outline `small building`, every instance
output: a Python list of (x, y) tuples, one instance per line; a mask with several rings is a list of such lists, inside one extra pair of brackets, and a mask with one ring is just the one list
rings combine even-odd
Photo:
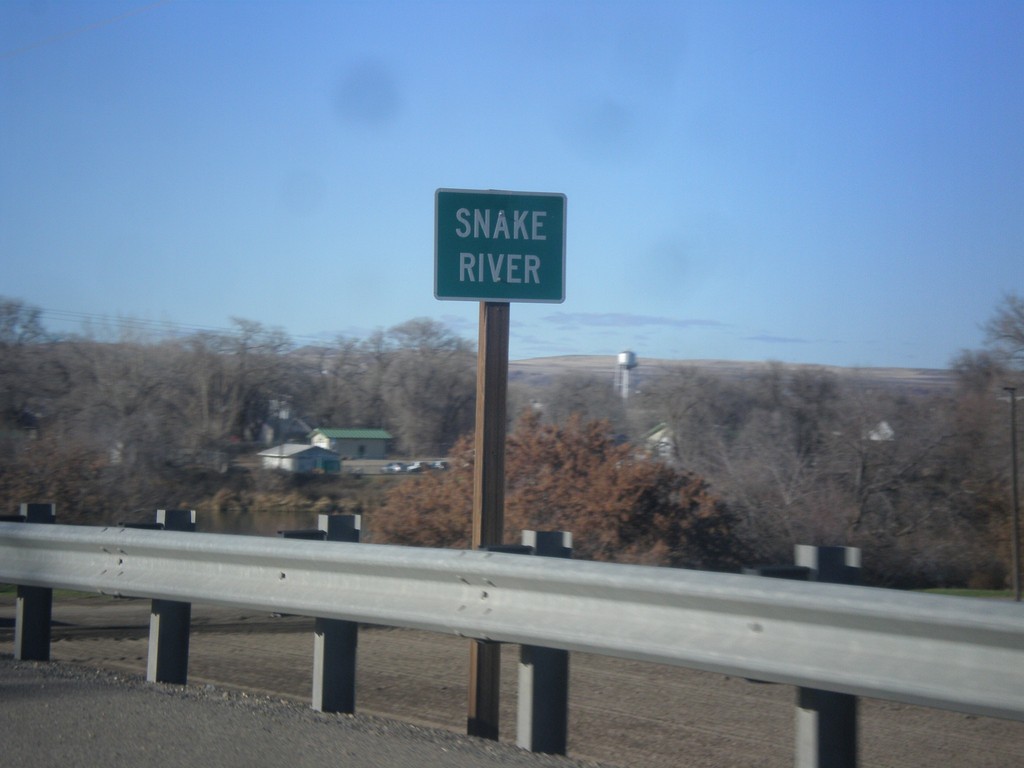
[(263, 469), (277, 469), (294, 473), (312, 473), (317, 472), (337, 474), (341, 472), (341, 459), (338, 454), (322, 447), (305, 444), (285, 443), (260, 452), (261, 464)]
[(890, 442), (895, 440), (895, 431), (888, 422), (883, 420), (878, 423), (875, 427), (866, 432), (865, 437), (868, 441), (877, 442)]
[(285, 400), (273, 399), (269, 401), (268, 416), (260, 427), (258, 439), (265, 445), (270, 446), (276, 443), (297, 443), (305, 440), (311, 428), (305, 421), (292, 415), (291, 407)]
[(330, 450), (345, 458), (362, 459), (384, 459), (388, 455), (393, 437), (388, 431), (381, 429), (347, 428), (317, 428), (309, 434), (310, 444)]
[(643, 446), (650, 455), (663, 459), (669, 460), (674, 457), (676, 449), (674, 431), (665, 423), (660, 423), (643, 435), (642, 440)]

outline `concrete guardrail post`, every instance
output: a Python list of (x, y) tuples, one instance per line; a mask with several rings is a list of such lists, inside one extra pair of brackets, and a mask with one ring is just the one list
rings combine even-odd
[[(857, 768), (857, 697), (853, 695), (800, 687), (797, 694), (796, 768)], [(860, 550), (856, 548), (797, 545), (795, 549), (796, 565), (810, 569), (810, 581), (838, 584), (858, 584), (860, 580)]]
[[(524, 645), (520, 649), (518, 680), (517, 743), (519, 747), (535, 752), (564, 755), (567, 751), (568, 719), (569, 655), (566, 650)], [(534, 555), (553, 557), (570, 558), (572, 553), (572, 533), (560, 531), (525, 531), (521, 535), (523, 544), (531, 547)]]
[[(187, 681), (191, 611), (191, 603), (160, 599), (153, 599), (151, 606), (147, 669), (147, 681), (185, 685)], [(156, 527), (166, 530), (183, 531), (196, 531), (196, 510), (168, 509), (156, 511)]]
[[(17, 585), (16, 598), (16, 612), (14, 658), (19, 660), (50, 661), (51, 624), (52, 620), (52, 589), (48, 587)], [(51, 524), (55, 522), (55, 505), (47, 503), (24, 503), (20, 505), (19, 515), (12, 519), (21, 522)]]

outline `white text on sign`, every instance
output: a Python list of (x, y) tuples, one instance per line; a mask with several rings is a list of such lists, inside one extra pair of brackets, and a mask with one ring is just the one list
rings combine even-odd
[[(547, 240), (543, 230), (547, 211), (525, 210), (512, 210), (511, 223), (505, 211), (499, 209), (492, 218), (492, 209), (458, 208), (455, 218), (458, 223), (454, 233), (461, 238), (519, 240)], [(460, 252), (459, 273), (459, 282), (528, 283), (539, 284), (540, 258), (535, 254), (501, 253), (482, 253)]]
[(498, 210), (494, 222), (493, 232), (491, 226), (491, 210), (474, 208), (471, 215), (469, 208), (459, 208), (456, 213), (456, 220), (460, 223), (455, 232), (459, 238), (469, 237), (489, 239), (507, 239), (546, 240), (546, 235), (541, 233), (547, 213), (543, 211), (513, 210), (511, 234), (505, 210)]
[(540, 283), (539, 276), (540, 258), (532, 254), (501, 254), (460, 252), (459, 282), (484, 282), (489, 278), (491, 282), (498, 283), (504, 281), (508, 283)]

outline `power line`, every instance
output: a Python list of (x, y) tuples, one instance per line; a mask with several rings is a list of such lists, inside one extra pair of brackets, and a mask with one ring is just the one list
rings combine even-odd
[(147, 12), (172, 1), (173, 0), (157, 0), (156, 2), (71, 30), (53, 35), (28, 44), (21, 47), (0, 53), (0, 60), (11, 59), (36, 49), (61, 42), (143, 13)]
[[(75, 322), (85, 327), (94, 326), (98, 328), (128, 329), (155, 333), (166, 336), (184, 336), (203, 333), (222, 335), (233, 335), (238, 333), (238, 328), (213, 327), (204, 325), (164, 320), (152, 320), (140, 318), (107, 315), (96, 313), (46, 308), (39, 308), (42, 318), (62, 322)], [(330, 343), (324, 336), (300, 335), (290, 334), (285, 329), (259, 324), (264, 331), (279, 331), (293, 341), (314, 344)]]

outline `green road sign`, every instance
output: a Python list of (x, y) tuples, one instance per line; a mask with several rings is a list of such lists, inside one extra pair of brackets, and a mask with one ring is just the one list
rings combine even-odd
[(565, 300), (565, 244), (566, 198), (564, 194), (438, 189), (435, 196), (435, 297), (441, 299), (477, 301), (559, 303)]

